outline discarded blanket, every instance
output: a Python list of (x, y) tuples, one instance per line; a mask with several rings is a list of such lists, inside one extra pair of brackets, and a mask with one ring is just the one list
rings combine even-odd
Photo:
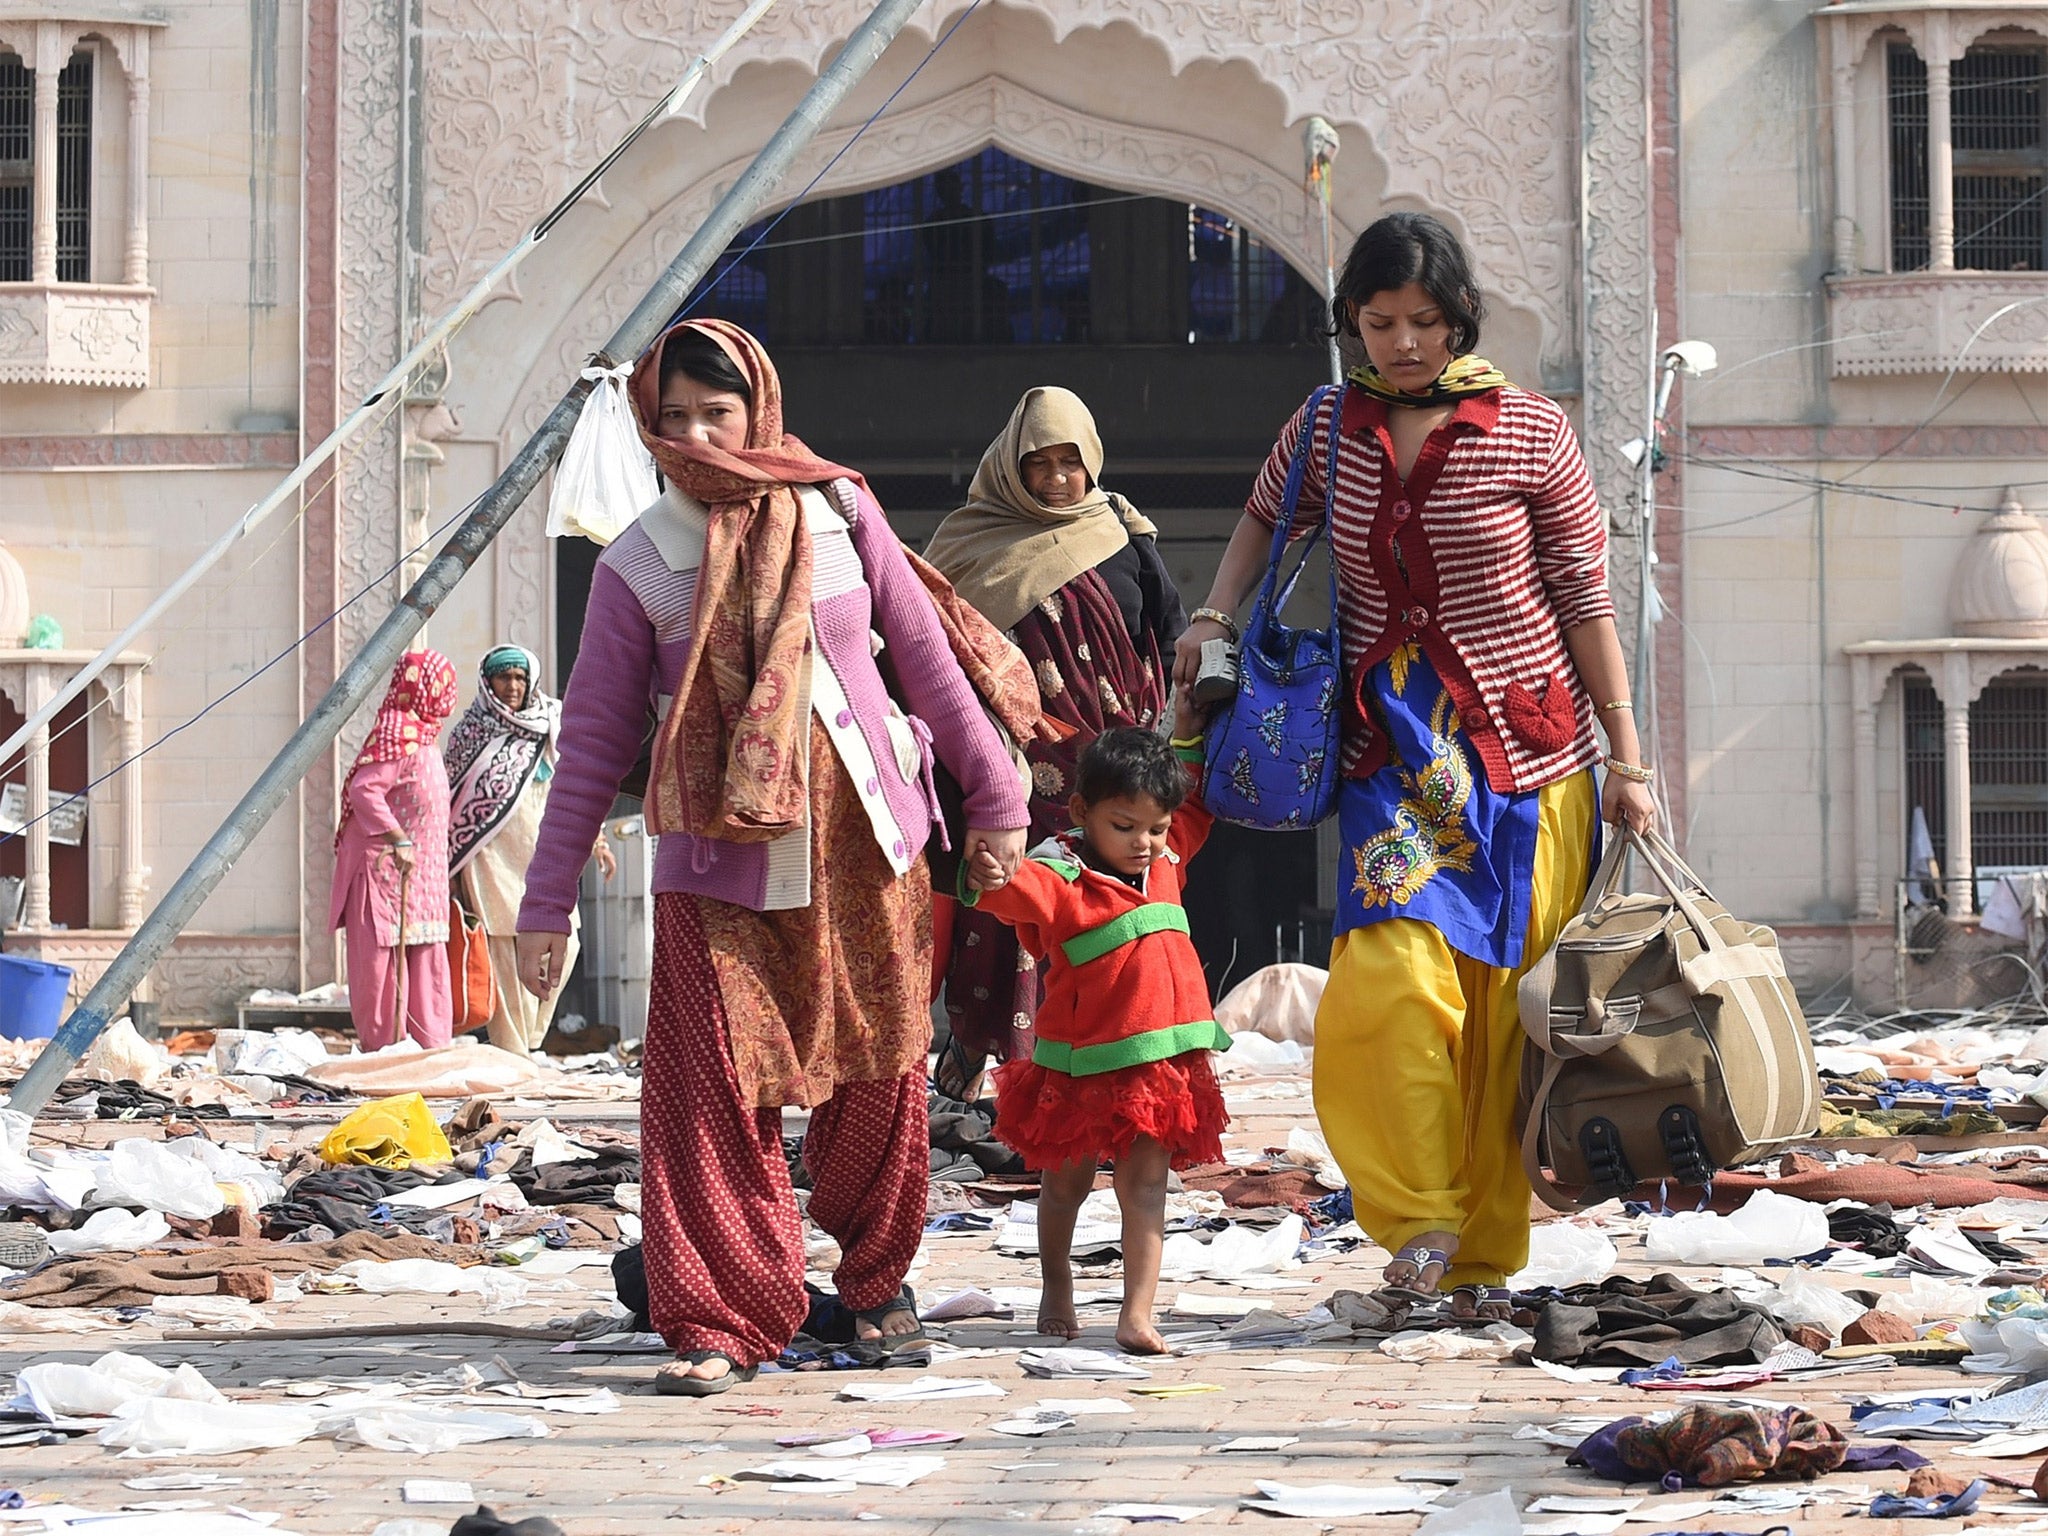
[(1614, 1481), (1659, 1481), (1670, 1491), (1683, 1486), (1717, 1487), (1769, 1478), (1812, 1479), (1841, 1467), (1849, 1445), (1841, 1431), (1800, 1407), (1765, 1410), (1710, 1405), (1690, 1408), (1659, 1424), (1634, 1416), (1606, 1425), (1572, 1451), (1567, 1464), (1585, 1467)]
[[(1778, 1193), (1823, 1204), (1846, 1199), (1868, 1205), (1885, 1204), (1897, 1209), (1921, 1206), (1960, 1208), (1989, 1203), (2002, 1197), (2048, 1200), (2048, 1166), (2035, 1161), (2005, 1173), (1979, 1165), (1928, 1167), (1882, 1162), (1829, 1166), (1809, 1157), (1789, 1156), (1781, 1160), (1781, 1174), (1775, 1178), (1759, 1173), (1724, 1172), (1714, 1179), (1712, 1209), (1725, 1213), (1740, 1208), (1757, 1189), (1768, 1188)], [(1656, 1199), (1656, 1185), (1642, 1186), (1643, 1199)], [(1681, 1197), (1675, 1190), (1670, 1197), (1676, 1204)]]
[(352, 1166), (317, 1169), (294, 1181), (282, 1202), (264, 1215), (265, 1235), (278, 1239), (313, 1226), (323, 1226), (338, 1234), (353, 1231), (390, 1231), (394, 1226), (422, 1228), (438, 1213), (431, 1211), (388, 1207), (386, 1203), (394, 1194), (434, 1182), (427, 1174), (413, 1169), (384, 1169)]
[(36, 1307), (148, 1306), (156, 1296), (217, 1294), (221, 1270), (259, 1267), (284, 1277), (309, 1271), (329, 1271), (356, 1260), (434, 1259), (466, 1267), (486, 1263), (488, 1255), (478, 1248), (445, 1245), (408, 1233), (377, 1234), (353, 1231), (328, 1242), (300, 1243), (248, 1242), (175, 1254), (147, 1252), (132, 1256), (94, 1254), (59, 1260), (0, 1284), (0, 1302), (17, 1302)]
[(1564, 1364), (1627, 1366), (1656, 1365), (1675, 1355), (1684, 1365), (1761, 1363), (1785, 1338), (1778, 1324), (1767, 1312), (1739, 1301), (1726, 1292), (1698, 1292), (1671, 1274), (1659, 1274), (1645, 1282), (1614, 1275), (1599, 1285), (1571, 1287), (1540, 1307), (1532, 1351), (1537, 1359)]
[(1837, 1243), (1855, 1246), (1872, 1257), (1890, 1257), (1904, 1252), (1907, 1244), (1907, 1232), (1891, 1217), (1889, 1210), (1850, 1205), (1830, 1211), (1827, 1216), (1830, 1238)]

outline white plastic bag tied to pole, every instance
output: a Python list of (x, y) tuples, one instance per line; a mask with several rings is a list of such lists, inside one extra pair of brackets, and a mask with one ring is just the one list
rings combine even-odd
[(579, 535), (606, 546), (661, 494), (654, 464), (640, 437), (626, 390), (632, 364), (612, 368), (586, 367), (580, 376), (595, 383), (559, 460), (550, 495), (546, 534), (551, 538)]

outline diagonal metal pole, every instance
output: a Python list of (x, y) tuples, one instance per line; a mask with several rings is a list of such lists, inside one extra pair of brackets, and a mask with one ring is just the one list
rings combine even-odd
[(468, 323), (500, 285), (652, 125), (676, 114), (709, 69), (744, 36), (776, 0), (756, 0), (701, 54), (694, 59), (677, 82), (582, 180), (476, 283), (455, 307), (436, 322), (321, 442), (311, 449), (285, 479), (253, 505), (88, 663), (59, 688), (0, 745), (0, 764), (9, 760), (37, 730), (50, 722), (222, 559), (292, 497), (360, 430), (380, 415), (389, 394), (403, 386), (420, 364)]
[[(5, 1109), (34, 1116), (131, 994), (353, 714), (382, 686), (397, 658), (524, 501), (563, 449), (592, 384), (579, 377), (378, 629), (169, 890), (17, 1084)], [(713, 262), (750, 219), (804, 148), (925, 0), (881, 0), (598, 355), (602, 367), (636, 358), (654, 339)]]

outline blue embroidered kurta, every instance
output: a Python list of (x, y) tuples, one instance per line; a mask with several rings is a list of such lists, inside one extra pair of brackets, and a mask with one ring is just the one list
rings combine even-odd
[(1540, 789), (1498, 794), (1480, 771), (1451, 697), (1420, 648), (1410, 641), (1371, 669), (1366, 694), (1374, 703), (1390, 749), (1387, 763), (1367, 779), (1346, 779), (1339, 792), (1339, 816), (1343, 845), (1335, 929), (1338, 934), (1389, 918), (1411, 918), (1432, 924), (1455, 950), (1484, 964), (1512, 969), (1521, 964), (1529, 913), (1537, 837)]

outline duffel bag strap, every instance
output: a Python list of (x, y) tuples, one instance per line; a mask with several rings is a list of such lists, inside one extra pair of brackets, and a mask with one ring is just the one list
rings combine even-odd
[(1531, 1190), (1549, 1207), (1562, 1212), (1576, 1209), (1579, 1201), (1554, 1181), (1542, 1165), (1541, 1152), (1542, 1130), (1551, 1093), (1564, 1063), (1560, 1057), (1547, 1057), (1544, 1073), (1528, 1107), (1522, 1138), (1522, 1161)]

